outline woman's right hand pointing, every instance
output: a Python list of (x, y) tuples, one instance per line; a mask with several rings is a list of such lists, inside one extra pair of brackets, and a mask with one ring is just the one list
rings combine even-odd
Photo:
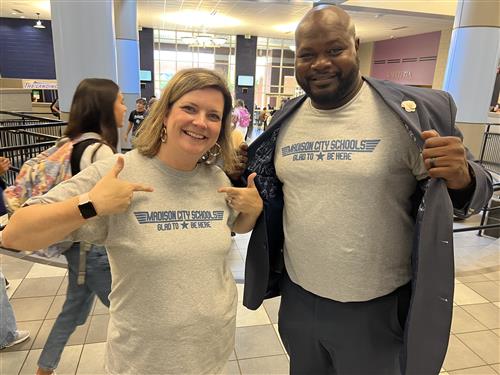
[(124, 165), (124, 158), (119, 156), (114, 166), (89, 192), (89, 197), (94, 206), (98, 216), (103, 216), (125, 212), (131, 204), (134, 192), (152, 192), (153, 188), (144, 184), (132, 183), (118, 178), (120, 173), (123, 169)]

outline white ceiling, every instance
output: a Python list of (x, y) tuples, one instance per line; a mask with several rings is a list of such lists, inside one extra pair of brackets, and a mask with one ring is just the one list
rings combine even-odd
[[(285, 31), (278, 31), (275, 26), (295, 24), (312, 7), (313, 1), (295, 0), (137, 0), (139, 26), (174, 30), (207, 32), (229, 34), (246, 34), (279, 38), (293, 39), (293, 27)], [(361, 42), (366, 42), (406, 36), (452, 28), (456, 4), (456, 0), (429, 0), (423, 1), (411, 0), (401, 1), (349, 0), (340, 5), (351, 14), (356, 25)], [(50, 19), (50, 3), (46, 0), (0, 0), (0, 16), (18, 18), (22, 15), (32, 19), (36, 18), (36, 12), (40, 13), (41, 19)], [(206, 13), (204, 25), (190, 26), (174, 24), (164, 15), (181, 11), (197, 11)], [(208, 21), (219, 16), (227, 16), (235, 19), (238, 25), (224, 26), (221, 21), (214, 25)], [(22, 14), (12, 14), (13, 9), (20, 10)]]

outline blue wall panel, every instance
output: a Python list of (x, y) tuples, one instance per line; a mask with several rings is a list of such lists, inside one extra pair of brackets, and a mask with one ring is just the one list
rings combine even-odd
[(3, 78), (49, 79), (56, 79), (54, 56), (51, 25), (50, 21), (43, 20), (46, 29), (37, 29), (33, 27), (35, 20), (26, 19), (0, 18), (0, 73)]

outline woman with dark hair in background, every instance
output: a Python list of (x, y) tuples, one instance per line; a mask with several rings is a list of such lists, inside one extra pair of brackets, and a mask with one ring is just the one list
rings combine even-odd
[[(77, 326), (84, 324), (91, 310), (96, 295), (105, 306), (109, 307), (109, 295), (111, 288), (111, 274), (105, 247), (76, 242), (68, 250), (63, 253), (67, 260), (68, 266), (68, 284), (66, 297), (63, 307), (54, 324), (38, 361), (37, 375), (44, 375), (53, 374), (59, 362), (64, 348), (70, 336), (75, 330)], [(118, 128), (123, 125), (124, 116), (127, 109), (123, 102), (123, 97), (118, 87), (113, 81), (106, 79), (85, 79), (78, 86), (73, 97), (68, 125), (65, 134), (70, 140), (78, 142), (74, 145), (71, 158), (72, 174), (76, 175), (79, 171), (86, 168), (95, 161), (104, 159), (115, 154), (118, 138)]]

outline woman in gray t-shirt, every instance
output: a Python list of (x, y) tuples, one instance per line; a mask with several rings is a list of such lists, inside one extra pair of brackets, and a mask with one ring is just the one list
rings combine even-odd
[(214, 164), (221, 155), (229, 169), (234, 157), (230, 136), (231, 96), (223, 79), (216, 73), (203, 69), (188, 69), (177, 73), (170, 81), (161, 98), (141, 128), (133, 151), (122, 157), (115, 156), (92, 165), (73, 178), (57, 186), (44, 196), (32, 200), (29, 207), (22, 208), (13, 217), (3, 232), (3, 246), (24, 250), (38, 249), (66, 238), (105, 245), (108, 251), (113, 283), (110, 297), (110, 316), (106, 357), (106, 371), (111, 374), (220, 373), (233, 350), (237, 296), (235, 284), (225, 259), (231, 245), (230, 232), (244, 233), (252, 229), (262, 210), (262, 202), (253, 182), (255, 175), (250, 175), (247, 188), (232, 188), (228, 177)]

